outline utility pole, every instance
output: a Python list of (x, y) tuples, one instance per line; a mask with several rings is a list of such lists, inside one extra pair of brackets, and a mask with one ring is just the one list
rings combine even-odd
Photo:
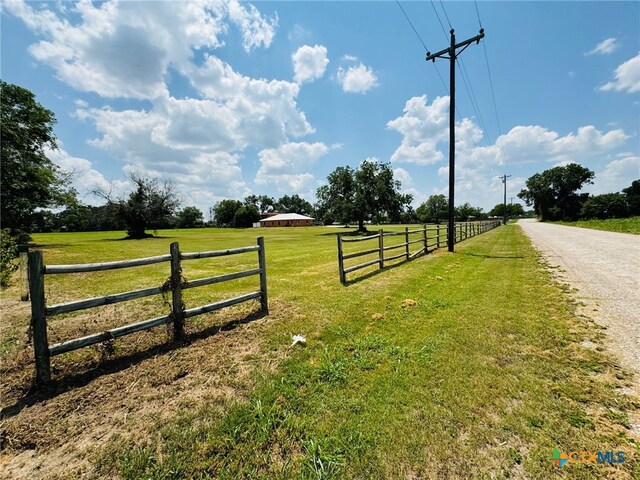
[[(433, 54), (427, 51), (426, 60), (435, 62), (436, 58), (450, 59), (450, 118), (449, 127), (450, 131), (449, 158), (449, 213), (447, 243), (449, 252), (454, 252), (455, 234), (454, 211), (455, 162), (455, 62), (458, 55), (474, 42), (478, 43), (484, 36), (484, 29), (481, 28), (478, 35), (456, 44), (454, 29), (450, 29), (451, 40), (450, 47)], [(462, 49), (458, 53), (457, 49)]]
[(511, 175), (505, 175), (507, 174), (497, 178), (501, 178), (504, 185), (504, 193), (503, 214), (503, 224), (506, 225), (507, 221), (506, 197), (506, 192), (507, 184), (506, 182), (507, 178), (511, 177)]

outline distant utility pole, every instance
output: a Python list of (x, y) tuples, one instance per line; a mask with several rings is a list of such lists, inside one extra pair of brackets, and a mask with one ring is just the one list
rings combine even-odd
[(503, 224), (506, 225), (507, 221), (506, 197), (506, 192), (507, 184), (506, 182), (507, 178), (511, 177), (511, 175), (505, 175), (507, 174), (497, 178), (501, 178), (504, 185), (504, 190), (503, 219)]
[[(480, 28), (479, 35), (456, 44), (455, 38), (454, 29), (450, 29), (451, 40), (450, 47), (433, 54), (427, 51), (426, 60), (435, 62), (436, 58), (450, 59), (450, 118), (449, 127), (450, 131), (449, 158), (449, 210), (448, 233), (447, 237), (448, 251), (453, 253), (455, 240), (454, 207), (455, 162), (455, 63), (457, 55), (475, 41), (478, 45), (480, 40), (484, 37), (484, 29)], [(456, 51), (461, 48), (460, 52)]]

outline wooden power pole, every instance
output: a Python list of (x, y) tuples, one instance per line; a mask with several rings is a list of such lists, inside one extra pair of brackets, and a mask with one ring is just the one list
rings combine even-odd
[(511, 177), (511, 175), (507, 175), (505, 174), (502, 176), (498, 178), (501, 178), (504, 185), (504, 192), (503, 213), (503, 224), (506, 225), (507, 221), (507, 212), (506, 195), (507, 181), (506, 183), (507, 178)]
[(474, 42), (478, 43), (484, 36), (484, 29), (481, 28), (478, 35), (456, 44), (454, 29), (450, 29), (451, 40), (450, 47), (442, 50), (436, 53), (427, 52), (426, 61), (431, 61), (435, 62), (436, 58), (450, 59), (450, 118), (449, 127), (450, 131), (449, 158), (449, 210), (448, 233), (447, 237), (448, 251), (453, 253), (455, 240), (454, 205), (455, 163), (455, 64), (457, 56), (465, 49)]

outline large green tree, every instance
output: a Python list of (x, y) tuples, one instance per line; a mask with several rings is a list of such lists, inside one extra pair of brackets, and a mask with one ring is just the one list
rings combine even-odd
[(529, 205), (533, 205), (536, 214), (541, 217), (541, 221), (554, 220), (575, 220), (579, 217), (581, 206), (588, 197), (586, 193), (580, 194), (576, 193), (586, 184), (593, 183), (594, 172), (576, 163), (571, 163), (564, 166), (558, 166), (532, 176), (526, 181), (526, 189), (521, 190), (517, 197), (522, 199)]
[(275, 205), (276, 210), (282, 213), (294, 213), (311, 216), (315, 213), (312, 205), (297, 194), (292, 195), (285, 195), (278, 200)]
[[(506, 213), (509, 218), (524, 216), (525, 214), (524, 210), (521, 204), (506, 204)], [(488, 216), (503, 217), (505, 208), (503, 203), (498, 203), (489, 211)]]
[(355, 188), (354, 171), (350, 166), (338, 167), (327, 177), (327, 185), (324, 185), (317, 189), (316, 195), (318, 199), (317, 212), (324, 222), (327, 223), (329, 218), (338, 222), (347, 225), (354, 217), (354, 204)]
[(416, 209), (416, 213), (420, 222), (425, 223), (438, 223), (448, 218), (448, 200), (446, 196), (442, 194), (428, 196), (430, 197)]
[(630, 215), (640, 216), (640, 179), (636, 179), (638, 180), (634, 180), (630, 186), (621, 191), (626, 195), (626, 199), (629, 206), (629, 211)]
[(275, 207), (275, 202), (274, 198), (266, 195), (256, 195), (252, 194), (244, 198), (244, 203), (248, 205), (250, 204), (255, 206), (258, 209), (259, 213), (265, 213), (269, 212), (274, 211)]
[(394, 179), (393, 172), (390, 164), (370, 161), (363, 161), (356, 170), (346, 167), (339, 167), (327, 177), (328, 184), (317, 189), (318, 209), (324, 220), (328, 215), (342, 223), (347, 223), (353, 219), (358, 220), (358, 230), (366, 231), (365, 222), (372, 219), (378, 220), (385, 219), (392, 221), (398, 221), (409, 206), (413, 196), (400, 193), (401, 183)]
[(197, 207), (193, 206), (188, 206), (183, 209), (177, 213), (176, 218), (176, 228), (193, 228), (202, 227), (204, 223), (204, 219), (203, 214)]
[(3, 227), (9, 229), (13, 236), (26, 236), (31, 231), (35, 213), (38, 209), (65, 205), (75, 200), (75, 192), (68, 187), (68, 177), (45, 155), (45, 149), (57, 149), (56, 138), (53, 132), (56, 121), (54, 114), (37, 102), (33, 93), (26, 89), (0, 80), (0, 133), (1, 163), (0, 208)]

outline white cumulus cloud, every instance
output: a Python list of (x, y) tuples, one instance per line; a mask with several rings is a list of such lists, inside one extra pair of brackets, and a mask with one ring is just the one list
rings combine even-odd
[(370, 90), (378, 85), (378, 79), (377, 77), (371, 68), (361, 63), (357, 66), (352, 66), (345, 69), (341, 67), (338, 69), (337, 78), (342, 87), (343, 91), (350, 93), (359, 93), (363, 94)]
[(65, 14), (61, 11), (55, 12), (42, 5), (36, 10), (23, 0), (7, 0), (3, 5), (8, 12), (19, 18), (43, 39), (29, 47), (31, 54), (39, 61), (53, 68), (60, 79), (77, 90), (97, 93), (103, 97), (153, 99), (168, 93), (164, 77), (171, 67), (182, 73), (188, 65), (195, 50), (217, 48), (223, 45), (222, 37), (227, 31), (230, 23), (236, 25), (242, 33), (243, 45), (247, 51), (261, 45), (267, 47), (271, 44), (278, 20), (264, 17), (250, 4), (240, 4), (237, 0), (189, 2), (123, 2), (109, 1), (102, 3), (78, 2)]
[(290, 142), (275, 148), (265, 149), (259, 152), (260, 166), (255, 179), (255, 184), (274, 184), (282, 193), (295, 193), (306, 194), (316, 185), (316, 178), (308, 171), (316, 162), (330, 151), (330, 147), (320, 142), (311, 143), (307, 142)]
[(322, 77), (329, 62), (327, 55), (327, 48), (321, 45), (316, 45), (312, 47), (308, 45), (304, 45), (297, 50), (292, 56), (292, 60), (294, 69), (294, 78), (297, 83), (302, 83), (309, 82)]
[(586, 190), (593, 194), (614, 193), (630, 186), (633, 180), (640, 179), (640, 156), (634, 155), (625, 155), (608, 163), (602, 171), (596, 171), (593, 185), (589, 186)]
[(618, 91), (625, 91), (628, 93), (635, 93), (640, 92), (640, 53), (638, 55), (625, 62), (616, 68), (615, 73), (615, 80), (607, 83), (598, 88), (603, 91), (609, 91), (613, 90)]

